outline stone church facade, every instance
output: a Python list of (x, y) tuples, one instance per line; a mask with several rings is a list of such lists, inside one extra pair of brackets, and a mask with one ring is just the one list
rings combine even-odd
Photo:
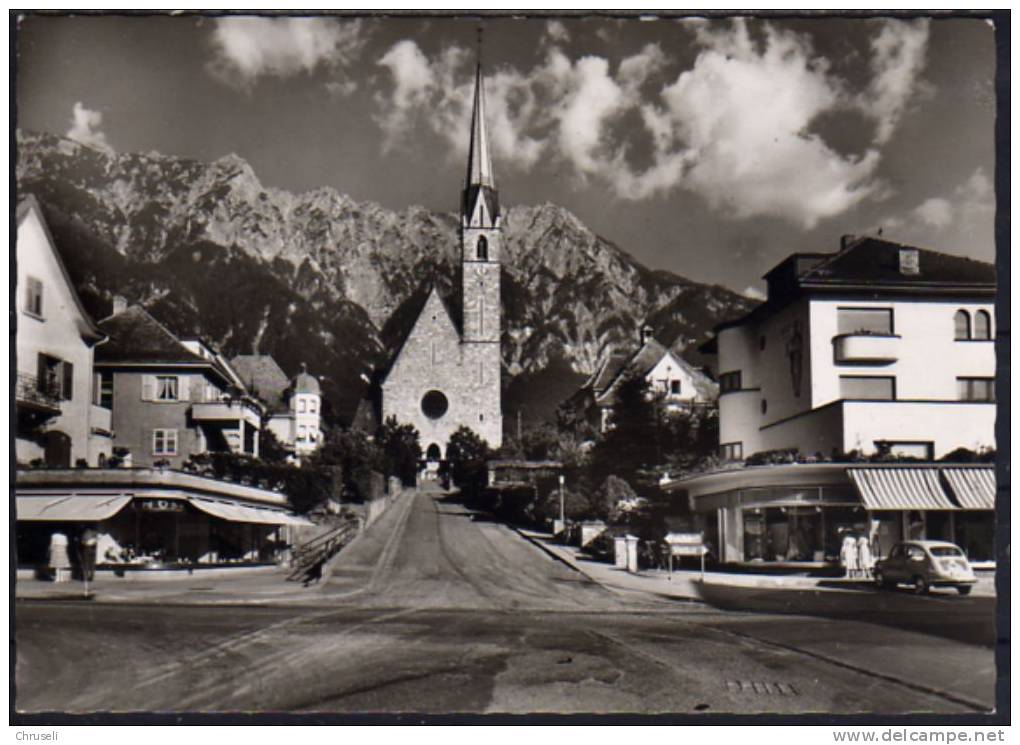
[(498, 195), (492, 170), (485, 119), (483, 82), (479, 65), (476, 76), (467, 177), (461, 205), (461, 325), (460, 329), (434, 286), (382, 384), (382, 419), (394, 416), (400, 423), (415, 425), (427, 458), (435, 460), (445, 458), (450, 437), (461, 425), (471, 429), (495, 449), (502, 444), (500, 263), (502, 250), (502, 227)]

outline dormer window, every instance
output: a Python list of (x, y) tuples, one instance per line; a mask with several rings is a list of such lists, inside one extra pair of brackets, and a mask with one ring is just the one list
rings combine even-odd
[(483, 236), (478, 239), (476, 246), (476, 258), (481, 261), (488, 261), (488, 245), (486, 237)]

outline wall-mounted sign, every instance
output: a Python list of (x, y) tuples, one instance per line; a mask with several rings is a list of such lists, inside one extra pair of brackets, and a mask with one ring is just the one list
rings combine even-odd
[(184, 504), (178, 500), (160, 499), (145, 499), (137, 501), (143, 511), (154, 512), (184, 512)]

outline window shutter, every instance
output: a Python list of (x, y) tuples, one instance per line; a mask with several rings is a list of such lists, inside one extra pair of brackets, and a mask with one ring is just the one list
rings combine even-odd
[(63, 374), (63, 381), (62, 398), (65, 400), (71, 400), (73, 397), (73, 379), (74, 367), (72, 363), (67, 361), (62, 362)]
[(178, 399), (182, 401), (190, 401), (190, 376), (186, 375), (183, 375), (178, 377)]
[(142, 375), (142, 393), (141, 398), (145, 401), (151, 401), (155, 399), (155, 378), (151, 375)]
[(46, 392), (46, 381), (47, 373), (46, 356), (42, 353), (38, 353), (37, 358), (37, 390), (44, 393)]

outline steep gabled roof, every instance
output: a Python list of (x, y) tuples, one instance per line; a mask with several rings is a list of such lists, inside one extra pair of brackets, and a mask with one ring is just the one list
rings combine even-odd
[(235, 356), (231, 361), (232, 366), (250, 392), (262, 400), (274, 414), (289, 411), (284, 395), (290, 384), (286, 375), (271, 355), (252, 354)]
[(26, 194), (18, 204), (16, 212), (17, 223), (19, 227), (26, 218), (31, 214), (35, 215), (41, 227), (63, 279), (68, 289), (80, 317), (78, 325), (79, 332), (87, 342), (94, 343), (103, 339), (103, 334), (85, 309), (77, 292), (55, 242), (37, 199), (33, 194)]
[(109, 336), (108, 341), (97, 349), (96, 362), (125, 364), (134, 363), (157, 363), (202, 365), (214, 367), (212, 362), (191, 351), (174, 335), (140, 306), (134, 305), (121, 312), (102, 320), (98, 325), (100, 330)]
[(699, 396), (705, 399), (714, 398), (717, 392), (715, 384), (702, 372), (672, 352), (654, 338), (649, 337), (641, 347), (629, 355), (614, 352), (582, 389), (591, 388), (597, 400), (601, 403), (611, 403), (616, 389), (629, 374), (647, 376), (667, 355), (673, 363), (690, 377)]
[(418, 325), (425, 310), (434, 296), (438, 302), (458, 337), (463, 335), (449, 306), (442, 296), (437, 287), (433, 284), (413, 316), (415, 320), (409, 326), (388, 362), (379, 380), (381, 385), (385, 382), (401, 355), (405, 346)]

